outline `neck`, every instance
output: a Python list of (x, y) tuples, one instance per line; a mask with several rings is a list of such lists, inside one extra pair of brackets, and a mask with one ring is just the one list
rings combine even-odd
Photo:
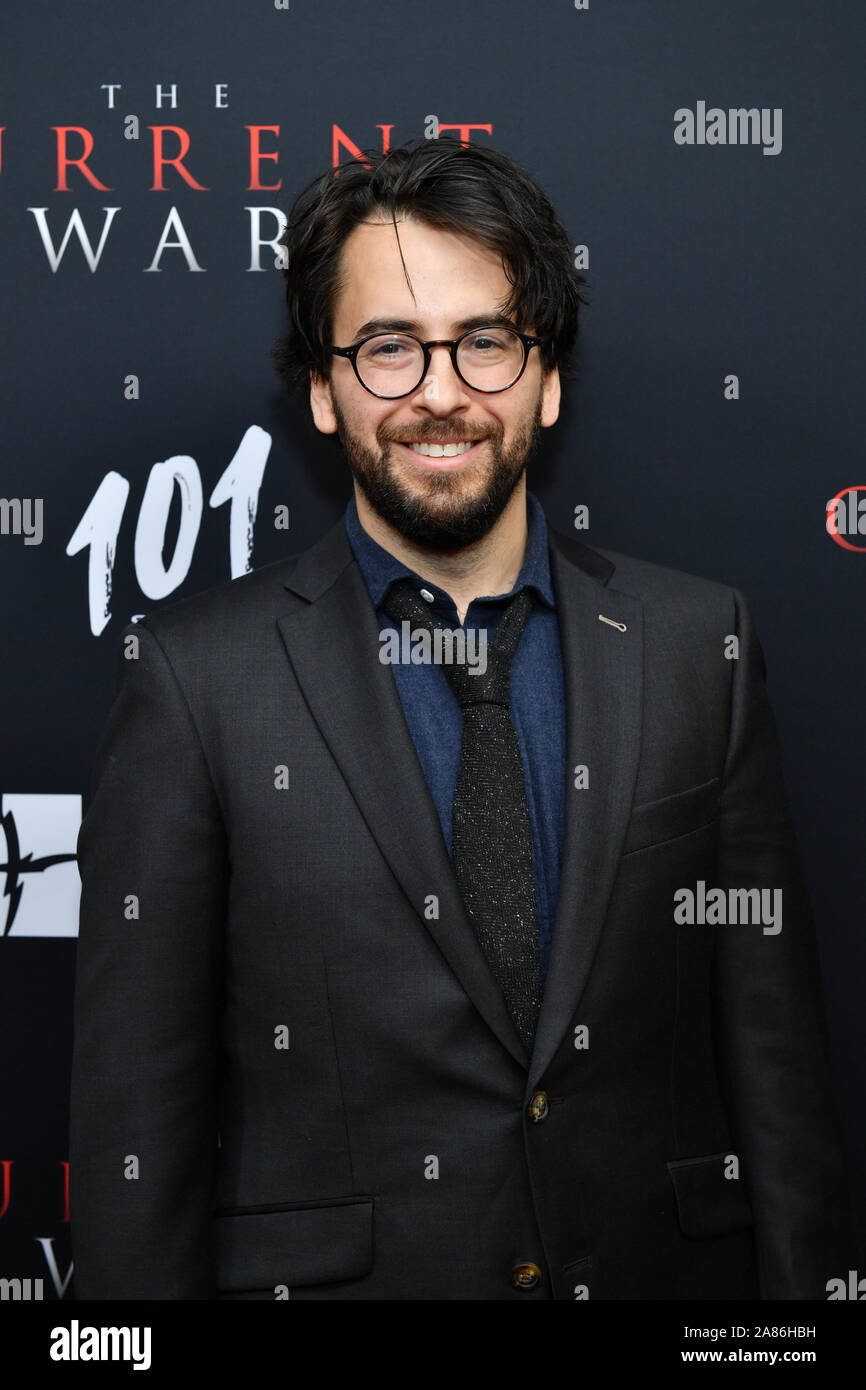
[(494, 526), (476, 542), (454, 551), (443, 552), (414, 544), (387, 523), (372, 508), (356, 483), (354, 489), (359, 521), (364, 530), (383, 548), (414, 571), (447, 592), (455, 603), (460, 623), (464, 622), (469, 605), (475, 597), (508, 593), (518, 578), (524, 559), (527, 536), (525, 473)]

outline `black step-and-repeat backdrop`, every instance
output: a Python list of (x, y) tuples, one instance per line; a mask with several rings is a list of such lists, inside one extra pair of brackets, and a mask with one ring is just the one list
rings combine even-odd
[(817, 912), (837, 1089), (862, 1221), (866, 1148), (864, 964), (864, 692), (866, 688), (866, 465), (863, 448), (866, 329), (863, 264), (866, 19), (851, 0), (728, 0), (722, 5), (683, 0), (407, 1), (286, 0), (45, 3), (5, 7), (0, 55), (0, 280), (2, 287), (0, 538), (0, 885), (0, 1277), (41, 1280), (45, 1299), (73, 1297), (67, 1201), (67, 1097), (79, 885), (74, 849), (98, 737), (113, 697), (116, 639), (127, 620), (308, 545), (342, 514), (350, 479), (339, 453), (282, 394), (267, 350), (284, 327), (277, 241), (294, 194), (318, 173), (364, 151), (418, 139), (458, 139), (501, 147), (540, 179), (570, 230), (592, 303), (582, 317), (581, 373), (555, 429), (544, 431), (529, 482), (560, 531), (742, 588), (754, 606), (784, 750), (789, 793)]

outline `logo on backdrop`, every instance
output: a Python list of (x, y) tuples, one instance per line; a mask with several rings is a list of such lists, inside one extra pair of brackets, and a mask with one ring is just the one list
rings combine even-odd
[[(203, 486), (197, 461), (189, 455), (176, 455), (152, 465), (135, 520), (134, 539), (129, 536), (131, 520), (125, 515), (131, 486), (127, 478), (114, 469), (108, 472), (95, 490), (65, 549), (68, 557), (87, 551), (88, 600), (91, 632), (97, 637), (110, 621), (114, 564), (122, 525), (126, 519), (125, 545), (131, 544), (136, 577), (142, 593), (153, 600), (165, 598), (181, 585), (189, 571), (203, 518)], [(232, 580), (250, 570), (259, 494), (271, 445), (271, 435), (255, 424), (246, 429), (235, 453), (208, 496), (210, 509), (226, 506), (230, 571)], [(167, 565), (164, 558), (171, 506), (177, 494), (180, 499), (180, 520), (171, 558)], [(276, 516), (274, 524), (281, 530), (289, 524), (287, 514), (283, 520)]]
[(80, 884), (75, 847), (81, 822), (82, 801), (80, 794), (7, 794), (0, 795), (0, 880), (4, 884), (0, 901), (0, 937), (77, 937)]
[[(165, 182), (166, 173), (181, 193), (213, 191), (199, 180), (187, 165), (188, 156), (197, 173), (201, 171), (187, 126), (175, 124), (146, 125), (151, 137), (145, 136), (140, 115), (127, 110), (123, 116), (115, 103), (115, 92), (122, 92), (122, 84), (99, 84), (106, 92), (106, 109), (114, 114), (109, 123), (109, 138), (95, 155), (95, 133), (85, 125), (54, 125), (56, 183), (52, 192), (77, 193), (82, 178), (98, 195), (116, 192), (116, 186), (103, 181), (91, 165), (91, 156), (104, 177), (117, 177), (123, 161), (117, 154), (118, 125), (124, 141), (149, 143), (153, 178), (147, 192), (167, 193), (173, 190)], [(87, 228), (77, 205), (66, 220), (65, 230), (48, 222), (53, 210), (49, 205), (28, 205), (47, 263), (55, 275), (62, 266), (68, 247), (77, 245), (92, 274), (97, 272), (121, 205), (102, 205), (102, 225), (98, 235), (95, 215)], [(285, 267), (285, 248), (279, 243), (288, 220), (278, 204), (244, 204), (249, 230), (250, 273)], [(268, 147), (281, 138), (280, 124), (247, 124), (246, 193), (281, 192), (283, 179), (263, 183), (262, 178), (276, 174), (281, 151)], [(208, 267), (199, 263), (178, 206), (171, 205), (150, 264), (140, 268), (145, 273), (160, 273), (165, 252), (180, 252), (190, 273), (204, 273)], [(493, 135), (492, 122), (443, 122), (433, 113), (424, 118), (424, 138), (435, 139), (448, 132), (456, 132), (462, 144), (469, 144), (473, 131)], [(361, 160), (364, 151), (334, 122), (331, 129), (332, 167), (337, 168), (344, 153)], [(178, 84), (155, 84), (154, 109), (178, 108)], [(214, 85), (213, 110), (229, 109), (228, 84), (220, 81)], [(393, 124), (378, 123), (383, 153), (390, 152)], [(4, 152), (4, 126), (0, 126), (0, 174)], [(74, 170), (74, 187), (67, 181)], [(262, 265), (262, 255), (267, 254), (268, 264)], [(87, 187), (80, 190), (89, 198)]]
[(826, 503), (826, 530), (839, 546), (848, 550), (862, 552), (866, 551), (866, 544), (854, 543), (858, 537), (866, 538), (866, 485), (854, 485), (843, 489)]

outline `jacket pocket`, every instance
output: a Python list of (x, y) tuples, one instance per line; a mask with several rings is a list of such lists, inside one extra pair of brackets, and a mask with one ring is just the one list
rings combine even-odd
[(679, 1226), (685, 1236), (698, 1239), (729, 1234), (753, 1225), (753, 1215), (742, 1177), (725, 1178), (726, 1161), (735, 1156), (729, 1151), (706, 1156), (668, 1161), (666, 1165), (674, 1188)]
[(276, 1206), (227, 1209), (214, 1212), (217, 1284), (219, 1291), (249, 1291), (343, 1281), (362, 1277), (373, 1265), (373, 1197), (352, 1196), (323, 1202), (296, 1203)]
[(700, 829), (716, 819), (719, 811), (720, 785), (718, 777), (707, 782), (663, 798), (641, 804), (633, 808), (623, 847), (623, 855), (628, 854)]

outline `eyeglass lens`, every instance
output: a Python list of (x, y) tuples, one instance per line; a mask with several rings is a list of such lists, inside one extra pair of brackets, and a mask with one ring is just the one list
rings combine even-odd
[[(476, 331), (461, 340), (457, 350), (457, 361), (461, 375), (470, 387), (482, 391), (502, 390), (513, 383), (523, 367), (524, 349), (521, 339), (507, 329), (495, 327)], [(399, 396), (414, 390), (421, 383), (424, 373), (424, 353), (419, 343), (409, 336), (400, 334), (382, 334), (368, 340), (357, 354), (357, 368), (364, 384), (381, 396)]]

